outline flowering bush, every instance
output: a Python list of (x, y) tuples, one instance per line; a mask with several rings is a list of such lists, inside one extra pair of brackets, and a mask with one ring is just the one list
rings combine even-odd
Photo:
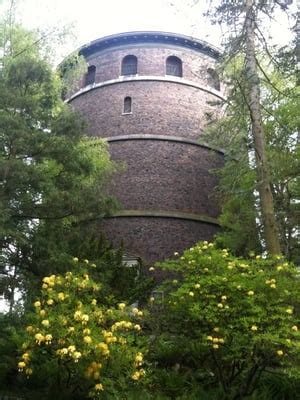
[(138, 344), (141, 327), (143, 312), (135, 308), (127, 307), (125, 303), (120, 303), (112, 307), (104, 306), (101, 302), (101, 284), (92, 279), (93, 272), (96, 267), (87, 260), (80, 262), (74, 257), (72, 271), (68, 272), (63, 275), (52, 275), (43, 278), (41, 296), (34, 303), (35, 312), (31, 316), (31, 322), (26, 329), (27, 338), (23, 344), (23, 352), (18, 363), (18, 370), (29, 378), (36, 373), (46, 379), (43, 386), (48, 388), (48, 393), (55, 387), (57, 391), (62, 391), (65, 399), (69, 394), (73, 399), (76, 393), (84, 397), (88, 395), (94, 398), (102, 398), (105, 391), (112, 394), (125, 384), (129, 387), (146, 374), (143, 368), (143, 355)]
[[(162, 304), (156, 306), (157, 314), (151, 317), (155, 323), (158, 340), (152, 350), (152, 358), (162, 370), (160, 374), (156, 372), (154, 378), (158, 383), (166, 370), (175, 376), (175, 381), (185, 376), (208, 388), (220, 388), (221, 392), (230, 399), (239, 398), (250, 394), (256, 389), (261, 376), (271, 371), (291, 374), (299, 367), (300, 355), (300, 284), (296, 268), (279, 257), (265, 259), (254, 255), (246, 260), (232, 257), (226, 249), (216, 249), (214, 244), (203, 242), (188, 250), (181, 256), (175, 253), (177, 260), (159, 264), (161, 269), (178, 273), (178, 278), (170, 280), (164, 284), (165, 298)], [(157, 329), (157, 318), (161, 323)]]

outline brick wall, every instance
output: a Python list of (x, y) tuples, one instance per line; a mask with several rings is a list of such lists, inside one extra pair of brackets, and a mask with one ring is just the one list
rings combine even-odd
[(138, 75), (148, 75), (165, 76), (166, 70), (165, 63), (168, 56), (176, 56), (182, 60), (183, 72), (183, 78), (194, 81), (196, 83), (207, 85), (209, 81), (209, 76), (207, 72), (208, 68), (215, 68), (216, 61), (210, 57), (193, 50), (171, 46), (166, 48), (161, 45), (148, 45), (150, 44), (139, 47), (130, 45), (124, 49), (113, 49), (107, 50), (89, 57), (88, 60), (89, 65), (96, 65), (96, 82), (100, 82), (117, 78), (121, 73), (121, 63), (123, 58), (127, 55), (135, 55), (138, 59)]
[(139, 255), (146, 264), (150, 264), (158, 260), (162, 260), (173, 256), (175, 251), (181, 252), (186, 249), (192, 246), (199, 240), (211, 240), (218, 230), (216, 226), (199, 222), (168, 218), (158, 218), (128, 217), (126, 218), (111, 218), (104, 221), (101, 227), (105, 232), (111, 243), (116, 247), (123, 245), (125, 249), (129, 250), (129, 253)]
[(210, 170), (221, 166), (223, 158), (221, 154), (214, 152), (202, 147), (189, 144), (154, 140), (138, 140), (136, 141), (123, 141), (110, 143), (110, 152), (113, 159), (126, 163), (126, 169), (114, 177), (112, 185), (112, 192), (119, 200), (123, 209), (172, 211), (185, 212), (217, 217), (219, 210), (214, 189), (217, 183), (217, 178)]
[[(105, 137), (123, 134), (158, 134), (182, 136), (192, 138), (198, 138), (207, 122), (207, 112), (214, 118), (220, 110), (210, 105), (209, 102), (216, 100), (215, 96), (198, 89), (176, 83), (151, 81), (133, 82), (129, 81), (95, 89), (75, 98), (71, 104), (82, 113), (88, 122), (90, 135)], [(122, 115), (124, 98), (128, 96), (132, 97), (132, 114)]]
[[(223, 154), (198, 145), (184, 142), (183, 138), (196, 141), (201, 137), (201, 133), (211, 119), (217, 118), (221, 111), (219, 107), (211, 104), (219, 100), (218, 96), (209, 90), (208, 68), (215, 68), (215, 60), (205, 54), (183, 47), (150, 43), (144, 44), (113, 47), (91, 55), (88, 59), (89, 65), (96, 65), (96, 83), (113, 80), (118, 82), (83, 92), (72, 99), (69, 103), (83, 115), (87, 122), (90, 136), (114, 138), (118, 141), (110, 141), (110, 151), (112, 159), (123, 162), (126, 166), (125, 170), (115, 175), (109, 191), (119, 200), (121, 208), (125, 210), (138, 211), (140, 216), (129, 215), (110, 218), (103, 221), (101, 227), (113, 245), (118, 246), (123, 242), (127, 253), (142, 257), (148, 264), (169, 257), (176, 251), (182, 251), (199, 240), (210, 240), (218, 230), (218, 225), (192, 219), (196, 215), (214, 218), (220, 213), (214, 190), (218, 180), (211, 170), (222, 166)], [(183, 61), (183, 78), (177, 82), (134, 80), (126, 76), (127, 82), (119, 80), (122, 60), (125, 55), (135, 55), (138, 59), (138, 76), (151, 76), (165, 78), (165, 61), (168, 56), (177, 56)], [(126, 96), (132, 97), (132, 114), (123, 115), (123, 103)], [(185, 80), (193, 81), (195, 85), (206, 85), (207, 89), (184, 84)], [(151, 140), (135, 136), (130, 139), (130, 135), (152, 135)], [(127, 135), (126, 140), (119, 140), (119, 135)], [(161, 135), (170, 137), (170, 140), (162, 139)], [(187, 214), (189, 218), (183, 219), (183, 213)], [(177, 219), (174, 213), (178, 213)]]

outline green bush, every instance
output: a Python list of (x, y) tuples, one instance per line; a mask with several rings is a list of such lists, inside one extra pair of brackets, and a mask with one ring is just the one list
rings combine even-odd
[(40, 297), (34, 302), (35, 312), (26, 316), (30, 322), (26, 329), (26, 336), (18, 362), (18, 370), (25, 378), (27, 388), (43, 393), (43, 398), (72, 399), (82, 399), (88, 397), (106, 399), (118, 398), (118, 394), (125, 390), (133, 390), (145, 374), (143, 366), (144, 360), (141, 352), (140, 337), (141, 326), (143, 322), (143, 312), (136, 308), (128, 307), (122, 302), (113, 304), (112, 298), (110, 307), (100, 282), (93, 279), (93, 275), (97, 276), (96, 265), (89, 263), (88, 259), (80, 262), (75, 257), (72, 263), (72, 271), (67, 272), (63, 275), (52, 275), (43, 278)]
[[(176, 252), (177, 259), (159, 264), (159, 268), (177, 274), (177, 278), (165, 282), (162, 288), (165, 292), (164, 301), (159, 303), (155, 300), (152, 306), (152, 314), (147, 322), (153, 330), (154, 339), (149, 354), (153, 367), (153, 384), (161, 388), (173, 398), (179, 398), (189, 386), (190, 391), (206, 388), (208, 397), (210, 391), (215, 392), (214, 399), (239, 399), (252, 395), (266, 376), (273, 374), (298, 379), (295, 374), (299, 366), (300, 346), (299, 318), (300, 312), (300, 288), (297, 270), (294, 266), (284, 261), (281, 257), (267, 258), (252, 255), (249, 260), (232, 257), (226, 249), (217, 249), (214, 244), (203, 242), (188, 250), (180, 257)], [(162, 373), (168, 375), (164, 385), (159, 378)]]

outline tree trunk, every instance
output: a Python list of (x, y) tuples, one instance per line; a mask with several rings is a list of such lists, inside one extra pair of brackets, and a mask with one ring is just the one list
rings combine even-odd
[(245, 23), (246, 45), (246, 50), (245, 69), (248, 86), (248, 104), (249, 104), (253, 137), (255, 150), (256, 166), (261, 211), (263, 222), (266, 247), (268, 253), (273, 255), (280, 254), (281, 252), (275, 215), (273, 198), (270, 183), (270, 175), (268, 167), (261, 111), (260, 98), (260, 89), (255, 52), (255, 24), (256, 18), (254, 6), (255, 0), (246, 0), (245, 4), (246, 18)]

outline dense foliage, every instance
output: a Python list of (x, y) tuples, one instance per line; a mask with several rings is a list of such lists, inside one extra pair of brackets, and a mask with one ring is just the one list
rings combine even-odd
[(153, 376), (154, 382), (173, 398), (193, 388), (195, 395), (205, 389), (219, 399), (237, 399), (249, 396), (257, 390), (261, 379), (272, 374), (299, 378), (298, 370), (300, 361), (300, 340), (299, 323), (300, 313), (299, 279), (297, 269), (279, 257), (266, 259), (252, 255), (250, 259), (242, 259), (231, 256), (227, 249), (217, 249), (213, 243), (202, 242), (187, 251), (181, 256), (177, 255), (177, 260), (162, 263), (159, 267), (178, 277), (165, 282), (162, 288), (165, 294), (164, 300), (157, 305), (153, 304), (150, 323), (154, 330), (156, 338), (149, 353), (156, 367)]
[(43, 398), (61, 398), (65, 399), (84, 398), (88, 396), (95, 398), (111, 398), (122, 390), (127, 390), (137, 381), (144, 376), (143, 357), (139, 343), (139, 336), (143, 319), (143, 312), (134, 307), (128, 308), (124, 302), (116, 304), (116, 300), (111, 295), (108, 299), (99, 280), (93, 280), (97, 274), (97, 266), (87, 260), (80, 262), (75, 257), (71, 265), (71, 270), (62, 275), (52, 275), (43, 278), (41, 295), (34, 303), (35, 312), (26, 316), (31, 324), (26, 327), (27, 335), (22, 346), (23, 352), (18, 363), (18, 371), (29, 377), (33, 376), (35, 386), (43, 394)]
[[(107, 181), (116, 168), (110, 160), (107, 144), (100, 140), (90, 140), (85, 137), (85, 127), (83, 122), (61, 99), (61, 82), (49, 63), (41, 54), (35, 35), (18, 27), (3, 27), (5, 51), (0, 72), (0, 167), (1, 187), (0, 208), (1, 284), (1, 291), (10, 301), (11, 310), (16, 289), (25, 290), (28, 282), (35, 276), (41, 276), (48, 272), (55, 260), (56, 269), (64, 268), (66, 256), (70, 257), (69, 246), (79, 234), (83, 235), (82, 226), (87, 221), (100, 219), (112, 209), (113, 203), (105, 191)], [(63, 247), (61, 240), (65, 236)]]

